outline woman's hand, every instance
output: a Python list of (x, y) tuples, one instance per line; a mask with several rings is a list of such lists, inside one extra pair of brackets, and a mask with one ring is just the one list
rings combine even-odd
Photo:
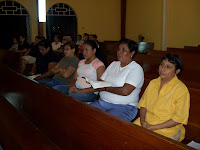
[(151, 125), (147, 123), (146, 128), (150, 130), (155, 130), (154, 127), (154, 125)]
[(38, 80), (40, 80), (40, 76), (37, 77), (33, 79), (37, 81)]
[(145, 121), (141, 121), (141, 126), (147, 129), (152, 130), (156, 130), (152, 127), (154, 127), (154, 125), (149, 124)]
[(69, 94), (75, 93), (79, 90), (74, 86), (70, 86), (69, 89)]
[(141, 121), (141, 125), (142, 127), (147, 128), (147, 127), (149, 124), (145, 121)]

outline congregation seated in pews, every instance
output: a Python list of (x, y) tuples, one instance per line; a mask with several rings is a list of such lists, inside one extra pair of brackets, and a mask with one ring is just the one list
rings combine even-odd
[[(15, 101), (17, 97), (23, 101), (22, 114), (27, 118), (46, 136), (61, 149), (135, 149), (193, 149), (183, 144), (167, 138), (144, 128), (134, 125), (134, 124), (116, 117), (70, 97), (48, 87), (33, 81), (11, 70), (4, 66), (1, 66), (3, 72), (0, 79), (1, 83), (1, 95), (6, 96), (6, 98)], [(6, 139), (0, 142), (3, 147), (3, 149), (7, 142)], [(17, 135), (11, 131), (8, 133), (15, 137)], [(24, 124), (15, 127), (20, 129), (24, 127)], [(8, 96), (14, 93), (18, 94), (15, 96)], [(15, 143), (20, 142), (13, 139)], [(12, 120), (12, 117), (6, 116)], [(18, 133), (16, 134), (19, 136), (22, 134)], [(4, 134), (8, 134), (6, 130)], [(13, 123), (14, 126), (17, 123)], [(8, 129), (11, 126), (7, 126)]]
[[(140, 90), (142, 84), (143, 84), (142, 82), (137, 84), (135, 81), (131, 81), (130, 79), (130, 83), (125, 79), (125, 83), (121, 83), (125, 86), (119, 85), (117, 88), (111, 87), (100, 89), (97, 90), (100, 91), (100, 97), (101, 99), (101, 94), (104, 99), (105, 97), (106, 96), (102, 94), (105, 93), (106, 92), (115, 94), (112, 96), (110, 96), (112, 100), (113, 97), (114, 99), (114, 95), (121, 95), (124, 96), (123, 92), (122, 94), (120, 93), (124, 91), (122, 89), (124, 88), (127, 93), (127, 89), (129, 90), (128, 94), (125, 94), (125, 96), (129, 95), (130, 93), (134, 91), (135, 93), (137, 87), (138, 89), (137, 89), (139, 92), (137, 92), (136, 96), (138, 100), (139, 100), (139, 94)], [(143, 64), (145, 59), (149, 55), (139, 54), (133, 59), (141, 65), (144, 70), (144, 76), (146, 79), (144, 80), (148, 79), (147, 82), (148, 82), (152, 79), (157, 77), (158, 75), (157, 71), (158, 69), (158, 65), (160, 58), (161, 57), (157, 57), (156, 60), (151, 59), (153, 60), (150, 62), (148, 62), (148, 60), (147, 58), (147, 62), (146, 64)], [(183, 138), (184, 132), (182, 132), (184, 129), (182, 123), (185, 124), (187, 124), (188, 114), (186, 115), (184, 115), (184, 122), (178, 119), (173, 122), (174, 123), (174, 122), (176, 123), (171, 126), (164, 126), (164, 128), (175, 127), (176, 129), (175, 131), (174, 129), (173, 136), (171, 134), (168, 136), (165, 134), (161, 134), (168, 137), (174, 137), (175, 135), (177, 135), (175, 139), (178, 141), (180, 140), (180, 142)], [(126, 61), (130, 61), (128, 58), (132, 58), (133, 55), (137, 52), (135, 50), (133, 54), (132, 51), (131, 51), (128, 43), (126, 43), (124, 47), (121, 47), (121, 51), (120, 52), (120, 48), (117, 53), (118, 55), (119, 62), (122, 64), (121, 60), (119, 59), (123, 60), (123, 55), (127, 57), (124, 57)], [(198, 121), (194, 121), (197, 118), (193, 116), (195, 119), (193, 120), (191, 120), (195, 122), (195, 125), (192, 124), (194, 123), (190, 123), (190, 117), (189, 120), (189, 129), (186, 125), (186, 137), (188, 136), (187, 133), (187, 129), (193, 132), (188, 132), (193, 134), (191, 135), (193, 136), (189, 136), (190, 138), (190, 140), (197, 140), (198, 143), (199, 141), (198, 142), (199, 138), (197, 133), (196, 135), (194, 132), (199, 131), (199, 124)], [(145, 125), (142, 125), (142, 127), (149, 129), (150, 129), (151, 124), (150, 123), (145, 121)], [(123, 73), (123, 69), (127, 67), (124, 66), (130, 66), (128, 65), (129, 64), (132, 62), (132, 59), (131, 60), (131, 62), (128, 62), (128, 64), (124, 65), (121, 65), (121, 69), (118, 70), (121, 70)], [(33, 119), (36, 124), (38, 124), (40, 123), (39, 119), (38, 121), (36, 115), (34, 119)], [(114, 79), (114, 77), (113, 76), (118, 74), (114, 73), (115, 74), (111, 75), (113, 78), (113, 83), (117, 84), (115, 82), (120, 80)], [(84, 45), (88, 45), (86, 44), (83, 45), (83, 50), (90, 49), (89, 47), (84, 46)], [(134, 111), (131, 108), (129, 112), (128, 110), (127, 112), (127, 108), (126, 108), (124, 113), (131, 113), (130, 111)], [(92, 57), (88, 60), (89, 64), (94, 60), (94, 56), (92, 59)], [(97, 73), (97, 77), (95, 78), (99, 79), (104, 71), (104, 69), (101, 74), (101, 75), (98, 75), (98, 70)], [(190, 83), (189, 82), (188, 78), (186, 78), (186, 74), (183, 79), (185, 79), (186, 83)], [(148, 63), (151, 63), (149, 65), (155, 65), (154, 68), (149, 68)], [(89, 88), (89, 92), (93, 93), (94, 91), (95, 93), (94, 89), (90, 88)], [(120, 102), (117, 102), (117, 103), (113, 101), (115, 103), (113, 103), (114, 105), (118, 104), (120, 105), (124, 105), (124, 103), (120, 104)], [(188, 110), (184, 112), (188, 112), (189, 110), (189, 106), (187, 104), (186, 106), (188, 107), (183, 109), (187, 110), (186, 109)], [(121, 108), (116, 108), (118, 114), (122, 109)], [(30, 104), (28, 103), (32, 103), (29, 101), (25, 104), (29, 107)], [(56, 96), (57, 96), (60, 95), (58, 91), (54, 97), (55, 97), (56, 100)], [(90, 105), (92, 105), (96, 107), (101, 109), (102, 106), (100, 108), (99, 106), (95, 106), (94, 103)], [(103, 75), (103, 80), (108, 81), (104, 79), (106, 79), (106, 75)], [(47, 134), (51, 136), (51, 133), (48, 133), (51, 131), (46, 131)], [(56, 144), (59, 143), (58, 145), (61, 144), (61, 145), (63, 144), (62, 142), (60, 143), (57, 141), (56, 140)], [(106, 105), (99, 101), (96, 101), (102, 105)], [(32, 116), (32, 114), (29, 114), (29, 113), (33, 113), (32, 112), (28, 112), (27, 116), (28, 115)], [(42, 130), (44, 130), (44, 124), (46, 124), (45, 122), (42, 126)], [(55, 139), (55, 132), (53, 136), (52, 134), (52, 138)], [(145, 67), (147, 67), (147, 69), (150, 72), (146, 72)], [(134, 117), (130, 118), (132, 119), (126, 119), (129, 120), (130, 121), (134, 119)], [(111, 103), (113, 102), (108, 100), (104, 102), (108, 102)], [(104, 73), (106, 74), (110, 73), (109, 72), (109, 70)], [(83, 61), (87, 61), (87, 55), (85, 55), (86, 59), (86, 60)], [(175, 98), (174, 103), (177, 103), (176, 99)], [(193, 86), (193, 84), (189, 84), (187, 85)], [(23, 109), (27, 109), (25, 105)], [(190, 113), (194, 111), (190, 109)], [(76, 74), (75, 78), (79, 77)], [(94, 51), (94, 47), (93, 46), (92, 51)], [(80, 75), (81, 80), (85, 80), (83, 78), (82, 79)], [(53, 90), (48, 88), (47, 88), (47, 90)], [(117, 117), (116, 113), (110, 113), (116, 115)], [(151, 73), (152, 71), (153, 75), (152, 77)], [(126, 84), (128, 84), (129, 85), (125, 87)], [(84, 91), (85, 89), (81, 90), (79, 91)], [(72, 97), (74, 96), (72, 95), (68, 95)], [(139, 107), (142, 107), (142, 109), (144, 105), (143, 105)], [(140, 122), (144, 121), (140, 119)], [(75, 145), (69, 145), (72, 147)], [(170, 62), (172, 64), (175, 66), (176, 65)], [(196, 127), (194, 130), (193, 126)], [(85, 141), (84, 144), (82, 143), (85, 147)], [(43, 48), (49, 48), (47, 47), (43, 46), (45, 47)], [(54, 68), (55, 70), (58, 66)], [(139, 75), (135, 75), (138, 77), (139, 77)], [(125, 119), (126, 118), (121, 117), (121, 118)], [(181, 135), (181, 140), (179, 138)], [(119, 44), (119, 47), (120, 47), (121, 44)], [(76, 88), (73, 83), (74, 89), (74, 87)], [(135, 107), (136, 105), (137, 107), (137, 102), (136, 103)], [(38, 104), (35, 105), (37, 105), (36, 109), (38, 106)], [(89, 107), (88, 109), (91, 107), (88, 106), (86, 107)], [(172, 79), (169, 81), (168, 81), (169, 83)], [(145, 88), (147, 87), (143, 87), (143, 89)], [(161, 89), (158, 91), (162, 91)], [(96, 97), (93, 99), (96, 99), (97, 95)], [(67, 99), (71, 99), (69, 98), (67, 97)], [(42, 112), (40, 113), (43, 113), (43, 111), (41, 110)], [(175, 141), (175, 145), (177, 144)], [(45, 72), (48, 72), (48, 68), (47, 71)], [(174, 73), (176, 74), (175, 70)], [(102, 109), (102, 110), (107, 111), (103, 109)], [(194, 113), (191, 114), (195, 115)], [(181, 131), (177, 130), (180, 129)], [(89, 45), (90, 47), (92, 46), (90, 45)], [(114, 58), (113, 56), (112, 60)], [(81, 66), (80, 64), (79, 68)], [(108, 69), (110, 67), (109, 65)], [(87, 94), (88, 92), (88, 91), (86, 92)], [(78, 98), (76, 97), (75, 97), (76, 99)], [(193, 104), (191, 107), (193, 106), (194, 108)], [(183, 72), (184, 73), (185, 69)], [(86, 73), (88, 72), (83, 72)], [(173, 79), (175, 80), (174, 77)], [(31, 81), (30, 83), (32, 84)], [(176, 92), (178, 91), (177, 89)], [(147, 107), (146, 104), (145, 106)], [(115, 107), (111, 108), (112, 109)], [(34, 108), (29, 108), (32, 109)], [(162, 110), (161, 107), (160, 109)], [(29, 109), (27, 110), (28, 111), (29, 111)], [(135, 127), (134, 124), (133, 126)], [(155, 128), (158, 129), (160, 128)], [(49, 130), (51, 129), (46, 129)], [(156, 129), (151, 129), (154, 130)], [(93, 56), (95, 55), (91, 55)], [(153, 58), (155, 58), (154, 56)], [(86, 62), (85, 64), (87, 64)], [(146, 66), (144, 65), (148, 65)], [(49, 70), (51, 70), (50, 68)], [(113, 70), (112, 68), (111, 70)], [(87, 81), (83, 81), (85, 82)], [(133, 89), (132, 87), (133, 85)], [(74, 100), (73, 98), (72, 100)], [(94, 110), (96, 110), (95, 108)], [(107, 112), (109, 112), (108, 110)], [(180, 113), (179, 111), (178, 113)], [(134, 115), (136, 115), (135, 113)], [(163, 120), (162, 122), (164, 122)], [(196, 124), (197, 122), (198, 124)], [(39, 128), (41, 128), (40, 126)], [(174, 133), (176, 132), (176, 134)], [(101, 47), (101, 44), (100, 45)], [(97, 47), (96, 48), (97, 50)], [(168, 58), (167, 59), (168, 61)], [(186, 66), (187, 68), (187, 65)], [(163, 74), (164, 76), (164, 73)], [(45, 90), (46, 92), (46, 89)], [(187, 100), (188, 102), (188, 99)], [(71, 104), (71, 101), (70, 102)], [(44, 104), (43, 105), (44, 107)], [(106, 106), (103, 106), (104, 107)], [(196, 109), (195, 110), (196, 112)], [(120, 117), (120, 114), (119, 116)], [(175, 121), (178, 121), (176, 122)]]

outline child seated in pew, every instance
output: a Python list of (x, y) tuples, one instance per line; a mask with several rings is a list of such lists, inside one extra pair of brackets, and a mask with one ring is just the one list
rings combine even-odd
[(190, 99), (190, 95), (188, 90), (184, 83), (180, 81), (176, 76), (182, 73), (183, 67), (183, 63), (181, 57), (175, 54), (169, 53), (164, 56), (160, 61), (159, 65), (159, 69), (158, 71), (160, 76), (156, 79), (154, 79), (150, 82), (143, 95), (139, 102), (138, 106), (137, 106), (140, 110), (140, 118), (134, 121), (134, 123), (148, 129), (177, 141), (183, 141), (185, 134), (185, 129), (183, 124), (187, 125), (189, 115)]
[(55, 89), (63, 93), (67, 94), (72, 97), (84, 102), (93, 102), (97, 97), (97, 92), (94, 91), (94, 90), (89, 83), (87, 83), (85, 79), (83, 77), (94, 80), (99, 80), (101, 76), (105, 70), (105, 67), (103, 62), (97, 58), (100, 50), (97, 47), (97, 45), (95, 41), (87, 40), (83, 45), (83, 54), (85, 59), (81, 60), (78, 65), (78, 67), (74, 75), (72, 81), (71, 79), (70, 87), (69, 87), (65, 85), (60, 85), (53, 87)]
[(137, 54), (138, 50), (138, 48), (137, 43), (131, 40), (127, 39), (121, 39), (118, 44), (117, 57), (119, 61), (115, 61), (111, 63), (101, 77), (101, 80), (112, 83), (112, 87), (108, 87), (100, 89), (97, 90), (101, 91), (100, 93), (100, 99), (90, 104), (91, 105), (104, 111), (119, 117), (128, 121), (129, 121), (133, 120), (136, 116), (138, 111), (137, 106), (139, 98), (139, 94), (143, 85), (144, 81), (144, 75), (142, 67), (133, 60), (133, 57)]
[[(64, 52), (65, 56), (51, 69), (40, 76), (34, 79), (41, 83), (50, 87), (53, 87), (57, 85), (69, 85), (75, 71), (76, 71), (79, 61), (79, 60), (75, 55), (75, 49), (76, 45), (75, 45), (68, 43), (64, 45)], [(52, 76), (53, 75), (54, 75), (53, 78), (48, 78)]]

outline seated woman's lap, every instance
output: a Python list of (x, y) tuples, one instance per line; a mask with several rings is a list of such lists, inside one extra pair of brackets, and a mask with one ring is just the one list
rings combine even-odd
[(58, 86), (54, 86), (53, 89), (54, 89), (70, 96), (81, 101), (86, 102), (94, 102), (96, 100), (97, 96), (96, 94), (92, 93), (74, 93), (70, 94), (68, 93), (69, 89), (69, 85), (56, 85)]
[(71, 94), (67, 94), (70, 96), (83, 102), (94, 102), (96, 100), (97, 96), (96, 94), (92, 93), (73, 93)]
[(38, 80), (39, 83), (44, 84), (53, 80), (52, 78), (46, 78)]
[(132, 121), (136, 116), (138, 111), (137, 107), (129, 105), (114, 104), (106, 102), (101, 99), (98, 100), (90, 104), (91, 105), (102, 110), (119, 117), (128, 121)]
[(38, 82), (47, 86), (52, 87), (56, 86), (57, 85), (64, 85), (64, 84), (54, 79), (50, 78), (46, 78), (44, 79), (38, 80)]
[(69, 89), (69, 85), (58, 85), (51, 87), (56, 90), (65, 94), (70, 94), (68, 93)]

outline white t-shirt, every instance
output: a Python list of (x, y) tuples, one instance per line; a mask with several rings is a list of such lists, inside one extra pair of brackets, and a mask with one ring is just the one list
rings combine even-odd
[(52, 42), (51, 46), (52, 44), (52, 50), (56, 50), (60, 48), (61, 47), (61, 43), (60, 41), (57, 45), (56, 42)]
[(125, 67), (121, 67), (121, 62), (119, 61), (113, 61), (108, 67), (101, 77), (102, 80), (112, 83), (112, 86), (115, 87), (121, 87), (126, 83), (127, 83), (137, 88), (135, 88), (130, 95), (126, 96), (119, 95), (104, 91), (100, 92), (100, 98), (105, 101), (111, 103), (116, 104), (120, 104), (137, 106), (139, 99), (139, 94), (143, 85), (144, 81), (144, 73), (142, 67), (134, 61), (133, 61), (126, 66)]

